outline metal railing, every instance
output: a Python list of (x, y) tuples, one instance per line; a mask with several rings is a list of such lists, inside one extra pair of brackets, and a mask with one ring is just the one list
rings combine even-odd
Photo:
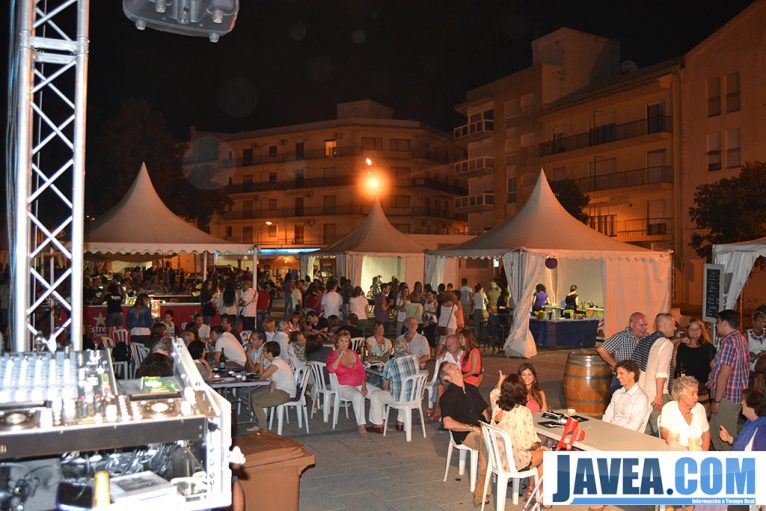
[(672, 225), (673, 219), (666, 217), (655, 217), (653, 218), (648, 218), (630, 219), (618, 221), (617, 236), (625, 238), (630, 238), (656, 236), (668, 236), (672, 235)]
[[(360, 205), (343, 205), (345, 206), (325, 207), (281, 208), (265, 209), (248, 211), (238, 210), (227, 212), (220, 216), (224, 220), (274, 219), (279, 218), (292, 218), (333, 216), (366, 215), (369, 211), (368, 207)], [(461, 214), (452, 214), (447, 210), (439, 210), (435, 208), (386, 208), (386, 213), (389, 218), (396, 217), (428, 216), (432, 217), (459, 220), (465, 219)]]
[(612, 189), (663, 183), (673, 183), (673, 168), (670, 166), (657, 166), (617, 172), (574, 179), (573, 180), (582, 192), (589, 192)]
[(593, 128), (586, 132), (566, 137), (562, 137), (540, 144), (539, 149), (540, 156), (548, 156), (559, 153), (609, 143), (615, 141), (622, 140), (659, 132), (672, 132), (672, 116), (653, 116), (622, 124), (607, 124)]
[(454, 207), (456, 211), (464, 211), (474, 209), (482, 209), (494, 206), (495, 202), (495, 197), (494, 193), (484, 193), (480, 194), (472, 195), (454, 198)]
[(482, 119), (477, 121), (471, 122), (453, 129), (453, 134), (454, 140), (462, 139), (473, 135), (489, 133), (494, 133), (494, 119)]
[[(336, 176), (336, 177), (284, 180), (271, 183), (247, 183), (227, 185), (226, 191), (232, 194), (307, 189), (326, 187), (355, 186), (359, 176)], [(393, 189), (419, 187), (445, 192), (454, 195), (461, 195), (466, 193), (465, 188), (455, 184), (422, 177), (415, 177), (405, 180), (394, 181), (391, 185)]]
[(454, 171), (456, 175), (465, 175), (473, 173), (477, 173), (487, 171), (494, 171), (494, 164), (495, 158), (490, 156), (485, 156), (481, 157), (475, 158), (455, 162), (453, 165)]

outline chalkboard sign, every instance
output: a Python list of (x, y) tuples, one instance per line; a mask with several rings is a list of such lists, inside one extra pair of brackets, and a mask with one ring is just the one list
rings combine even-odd
[(704, 269), (704, 277), (703, 288), (704, 292), (703, 301), (703, 310), (702, 312), (703, 320), (713, 322), (715, 321), (718, 313), (724, 309), (724, 290), (723, 273), (724, 269), (722, 265), (710, 264), (705, 264)]

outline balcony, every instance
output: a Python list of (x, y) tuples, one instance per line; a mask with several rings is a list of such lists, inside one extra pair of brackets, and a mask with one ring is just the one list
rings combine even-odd
[(618, 172), (575, 179), (573, 180), (582, 192), (592, 192), (604, 190), (665, 183), (673, 184), (673, 168), (670, 166), (656, 166), (651, 167)]
[(648, 218), (630, 219), (619, 222), (617, 232), (617, 236), (621, 238), (628, 239), (655, 237), (669, 238), (672, 234), (673, 218), (657, 217), (655, 218)]
[(494, 119), (482, 119), (458, 127), (453, 129), (453, 136), (455, 141), (467, 138), (472, 136), (479, 135), (494, 134)]
[(583, 148), (595, 146), (655, 133), (672, 132), (672, 116), (654, 116), (622, 124), (609, 124), (596, 127), (584, 133), (566, 137), (559, 137), (551, 141), (540, 144), (538, 153), (542, 157)]
[(467, 190), (459, 185), (420, 177), (416, 177), (411, 180), (411, 185), (404, 185), (394, 184), (394, 187), (400, 187), (409, 188), (407, 187), (424, 188), (439, 191), (455, 195), (463, 195), (467, 193)]
[(454, 199), (454, 207), (456, 212), (465, 212), (463, 213), (488, 210), (493, 208), (495, 203), (495, 197), (494, 193), (482, 193), (482, 194), (463, 196)]
[[(279, 218), (289, 218), (337, 216), (360, 215), (367, 215), (369, 211), (368, 207), (360, 205), (345, 205), (332, 207), (274, 208), (275, 209), (244, 211), (240, 210), (227, 212), (222, 215), (222, 220), (263, 220)], [(441, 211), (434, 208), (397, 208), (385, 207), (386, 213), (389, 218), (402, 216), (411, 217), (424, 217), (422, 216), (460, 220), (465, 220), (465, 216), (458, 213), (451, 215), (446, 209)]]
[(271, 183), (254, 183), (232, 184), (227, 186), (227, 192), (232, 194), (243, 193), (253, 193), (271, 191), (280, 191), (306, 188), (310, 189), (322, 187), (343, 186), (348, 186), (355, 185), (356, 176), (335, 176), (337, 177), (284, 180)]
[(455, 175), (468, 177), (473, 176), (480, 175), (485, 173), (494, 171), (494, 157), (485, 156), (482, 157), (464, 160), (456, 162), (453, 164)]

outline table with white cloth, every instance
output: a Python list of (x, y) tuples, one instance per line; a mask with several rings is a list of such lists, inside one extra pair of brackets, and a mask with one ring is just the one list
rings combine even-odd
[[(583, 440), (574, 442), (572, 447), (585, 451), (665, 451), (669, 449), (665, 441), (657, 437), (649, 435), (608, 423), (601, 420), (589, 417), (587, 421), (581, 422), (578, 427), (586, 433)], [(550, 429), (539, 424), (552, 420), (542, 416), (542, 413), (533, 413), (534, 426), (537, 433), (544, 437), (559, 441), (563, 432), (563, 425)]]

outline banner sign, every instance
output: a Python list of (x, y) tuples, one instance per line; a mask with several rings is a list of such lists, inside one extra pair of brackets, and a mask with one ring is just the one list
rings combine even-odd
[(766, 505), (766, 452), (730, 452), (676, 451), (654, 452), (627, 451), (621, 452), (599, 452), (591, 451), (569, 452), (545, 451), (544, 456), (544, 503), (555, 505), (704, 505)]

